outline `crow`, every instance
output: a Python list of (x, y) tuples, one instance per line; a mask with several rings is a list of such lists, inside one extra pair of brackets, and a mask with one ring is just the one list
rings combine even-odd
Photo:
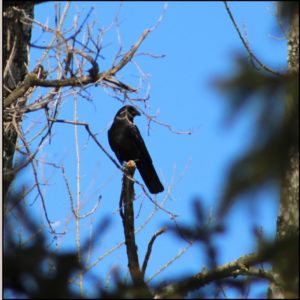
[(111, 148), (121, 164), (130, 160), (134, 160), (141, 176), (151, 194), (156, 194), (162, 192), (164, 189), (155, 170), (149, 153), (139, 130), (133, 121), (134, 117), (142, 114), (134, 107), (130, 105), (126, 105), (117, 112), (111, 127), (108, 131), (108, 140)]

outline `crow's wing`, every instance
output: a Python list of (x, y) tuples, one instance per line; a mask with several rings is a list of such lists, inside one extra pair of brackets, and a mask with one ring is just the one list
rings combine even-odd
[(135, 145), (136, 159), (136, 164), (142, 178), (150, 192), (154, 194), (161, 192), (165, 189), (164, 188), (161, 183), (153, 165), (152, 160), (142, 137), (138, 128), (133, 123), (130, 129), (131, 137), (130, 139)]

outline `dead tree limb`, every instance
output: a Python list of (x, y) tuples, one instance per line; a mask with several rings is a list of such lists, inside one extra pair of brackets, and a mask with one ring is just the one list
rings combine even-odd
[(134, 161), (128, 161), (124, 168), (124, 173), (121, 193), (119, 205), (123, 226), (124, 231), (126, 248), (128, 261), (128, 266), (129, 270), (133, 283), (135, 287), (142, 290), (146, 292), (147, 296), (151, 295), (145, 282), (144, 277), (139, 265), (138, 250), (135, 239), (134, 220), (134, 209), (133, 205), (134, 195), (134, 181), (130, 179), (134, 174), (136, 166)]

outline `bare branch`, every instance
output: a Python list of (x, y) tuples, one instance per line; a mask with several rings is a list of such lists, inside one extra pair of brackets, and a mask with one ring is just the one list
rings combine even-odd
[(106, 72), (103, 72), (98, 74), (94, 74), (96, 70), (94, 60), (89, 56), (77, 50), (77, 53), (79, 53), (86, 58), (88, 57), (89, 61), (93, 63), (93, 72), (92, 76), (84, 76), (65, 79), (53, 80), (46, 80), (38, 78), (35, 74), (28, 74), (23, 82), (11, 93), (4, 100), (4, 108), (10, 106), (15, 100), (24, 95), (29, 88), (34, 86), (51, 87), (65, 87), (67, 86), (78, 87), (92, 83), (99, 83), (103, 81), (112, 83), (118, 87), (126, 90), (129, 92), (136, 92), (137, 90), (121, 82), (113, 77), (116, 73), (122, 69), (132, 58), (139, 47), (151, 31), (151, 29), (146, 29), (137, 41), (131, 48), (128, 52), (123, 55), (123, 57), (119, 63)]
[(166, 232), (166, 228), (161, 228), (153, 235), (148, 245), (147, 251), (146, 253), (142, 267), (142, 271), (143, 277), (144, 277), (147, 266), (152, 250), (152, 249), (154, 242), (158, 236)]
[(280, 76), (285, 75), (281, 73), (273, 70), (268, 67), (261, 62), (254, 54), (250, 48), (248, 44), (242, 35), (238, 26), (235, 20), (227, 3), (227, 1), (223, 1), (227, 12), (239, 36), (239, 37), (248, 53), (250, 58), (254, 61), (264, 70), (272, 74), (278, 76)]
[[(121, 242), (120, 242), (114, 246), (102, 255), (98, 257), (95, 261), (86, 266), (84, 272), (87, 272), (97, 265), (98, 263), (107, 257), (113, 252), (120, 248), (121, 247), (125, 244), (125, 240)], [(140, 232), (141, 232), (154, 216), (158, 211), (160, 209), (156, 206), (155, 206), (152, 211), (146, 219), (135, 231), (135, 235), (136, 235)], [(168, 194), (167, 192), (160, 204), (160, 206), (163, 206), (166, 201), (170, 196), (171, 190), (172, 189), (168, 188)], [(77, 277), (73, 278), (70, 282), (72, 283), (78, 276), (77, 274)]]
[[(75, 212), (76, 212), (75, 218), (76, 232), (76, 240), (77, 256), (79, 265), (83, 264), (82, 263), (82, 251), (81, 247), (80, 230), (81, 229), (80, 224), (80, 220), (77, 216), (80, 214), (81, 202), (81, 196), (80, 175), (80, 166), (81, 168), (80, 157), (78, 135), (78, 127), (74, 126), (75, 151), (76, 155), (76, 208)], [(79, 281), (80, 295), (83, 296), (83, 277), (84, 275), (81, 269), (79, 272)], [(76, 123), (77, 119), (77, 97), (74, 97), (74, 120)]]
[(151, 116), (143, 112), (143, 114), (147, 117), (148, 121), (148, 128), (150, 128), (151, 121), (152, 122), (153, 122), (167, 128), (170, 131), (176, 134), (192, 135), (192, 131), (180, 131), (176, 129), (174, 129), (172, 125), (156, 120), (157, 116)]
[(133, 177), (135, 170), (136, 166), (134, 161), (128, 161), (124, 169), (125, 172), (128, 176), (124, 174), (119, 207), (120, 205), (120, 215), (122, 219), (123, 226), (127, 253), (128, 263), (128, 267), (133, 283), (137, 286), (142, 285), (146, 287), (144, 282), (143, 275), (140, 269), (136, 241), (135, 243), (134, 224), (134, 210), (133, 206), (134, 194), (134, 189), (133, 182), (127, 177)]
[(173, 263), (183, 255), (187, 252), (186, 251), (194, 244), (191, 242), (189, 244), (182, 249), (173, 257), (166, 263), (154, 273), (151, 277), (147, 279), (147, 283), (151, 282), (151, 281), (166, 269)]
[(113, 76), (125, 66), (132, 58), (139, 47), (148, 35), (152, 30), (150, 29), (146, 29), (142, 34), (136, 43), (131, 47), (130, 51), (129, 51), (123, 55), (123, 57), (120, 62), (119, 64), (118, 64), (109, 71), (108, 72), (107, 71), (108, 75)]
[(56, 87), (56, 88), (69, 86), (76, 87), (81, 87), (88, 84), (92, 83), (105, 81), (114, 83), (114, 84), (122, 89), (126, 89), (130, 92), (136, 92), (136, 89), (129, 86), (115, 79), (110, 77), (110, 71), (106, 72), (100, 73), (95, 78), (91, 76), (84, 76), (65, 79), (51, 80), (46, 80), (37, 78), (37, 76), (33, 74), (28, 74), (23, 82), (11, 93), (4, 99), (4, 108), (9, 106), (17, 99), (24, 95), (29, 88), (34, 86), (49, 87)]
[[(39, 182), (36, 168), (33, 159), (30, 159), (30, 163), (31, 163), (34, 176), (35, 182), (42, 204), (44, 212), (45, 217), (51, 232), (55, 237), (57, 234), (54, 229), (48, 215), (44, 197), (40, 187), (40, 183)], [(30, 150), (27, 144), (25, 139), (24, 139), (23, 135), (17, 125), (18, 124), (15, 124), (15, 128), (24, 146), (29, 157), (32, 157)]]
[(275, 281), (275, 279), (271, 272), (261, 269), (251, 268), (251, 266), (255, 265), (263, 261), (264, 257), (264, 253), (250, 253), (252, 254), (245, 255), (234, 261), (215, 268), (209, 271), (204, 270), (196, 275), (186, 278), (168, 285), (160, 289), (157, 294), (155, 298), (161, 298), (174, 295), (183, 297), (187, 293), (204, 286), (210, 283), (226, 278), (231, 277), (235, 277), (240, 275), (247, 276), (254, 276), (273, 281)]
[[(6, 64), (3, 74), (3, 78), (5, 79), (7, 75), (8, 72), (12, 72), (10, 71), (13, 60), (15, 56), (16, 52), (17, 37), (15, 37), (13, 43), (13, 44), (10, 55), (6, 63)], [(16, 86), (15, 80), (13, 78), (13, 74), (9, 74), (11, 75), (13, 80), (14, 80), (14, 83)]]

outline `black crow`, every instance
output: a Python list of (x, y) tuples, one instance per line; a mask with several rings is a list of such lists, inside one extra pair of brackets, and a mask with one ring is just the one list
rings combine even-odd
[(160, 181), (154, 168), (153, 163), (139, 130), (133, 122), (134, 117), (141, 115), (137, 109), (130, 105), (126, 105), (117, 112), (112, 125), (108, 132), (108, 138), (111, 149), (114, 151), (116, 156), (121, 164), (130, 160), (134, 160), (139, 171), (147, 187), (152, 194), (156, 194), (162, 192), (164, 188)]

